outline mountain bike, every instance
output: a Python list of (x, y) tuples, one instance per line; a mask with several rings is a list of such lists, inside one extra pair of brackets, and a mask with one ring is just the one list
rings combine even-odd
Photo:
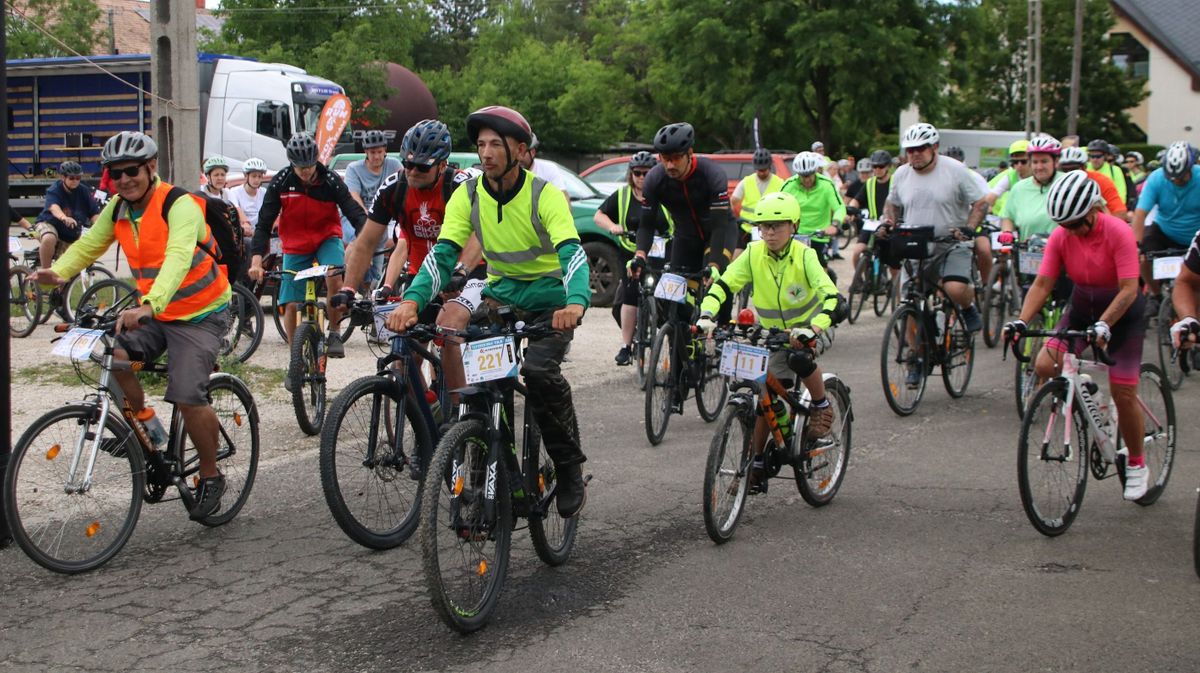
[[(1024, 340), (1020, 345), (1023, 358), (1014, 358), (1014, 392), (1018, 418), (1023, 418), (1025, 408), (1036, 392), (1039, 384), (1034, 368), (1034, 359), (1042, 347), (1044, 339), (1034, 337)], [(1054, 329), (1069, 303), (1071, 283), (1064, 273), (1040, 310), (1028, 323), (1028, 330), (1036, 331)], [(1044, 250), (1048, 236), (1032, 236), (1017, 244), (1016, 259), (1019, 272), (1018, 277), (1023, 292), (1036, 276), (1044, 255)]]
[[(115, 275), (101, 263), (93, 263), (59, 287), (48, 289), (37, 286), (41, 296), (38, 324), (45, 324), (53, 313), (57, 313), (64, 323), (71, 323), (73, 319), (73, 312), (83, 294), (94, 284), (106, 279), (114, 279)], [(24, 258), (27, 266), (32, 269), (40, 267), (40, 253), (37, 247), (24, 251)], [(28, 233), (27, 238), (34, 239), (33, 235)]]
[[(1003, 324), (1016, 317), (1020, 311), (1023, 298), (1015, 261), (1016, 242), (1001, 244), (998, 239), (1001, 232), (990, 231), (994, 263), (983, 288), (981, 309), (983, 325), (982, 329), (983, 341), (988, 348), (994, 348), (1000, 341)], [(1028, 273), (1026, 260), (1021, 259), (1021, 273)], [(1036, 275), (1036, 266), (1031, 272)]]
[[(80, 379), (96, 390), (82, 401), (52, 410), (35, 420), (16, 443), (5, 477), (4, 493), (7, 522), (18, 545), (37, 563), (56, 572), (72, 574), (95, 569), (115, 556), (133, 533), (143, 503), (164, 502), (168, 489), (174, 485), (179, 499), (190, 512), (196, 500), (190, 480), (198, 481), (199, 459), (177, 408), (172, 411), (166, 446), (155, 446), (146, 428), (135, 416), (113, 374), (116, 314), (128, 305), (119, 303), (101, 315), (88, 309), (78, 314), (76, 326), (60, 325), (55, 330), (66, 333), (55, 347), (55, 353), (71, 357)], [(259, 453), (258, 414), (252, 394), (240, 379), (226, 373), (211, 374), (206, 391), (219, 421), (218, 465), (227, 482), (220, 509), (199, 522), (205, 526), (218, 526), (231, 521), (246, 503), (255, 478)], [(165, 374), (166, 364), (132, 362), (135, 371)], [(99, 378), (92, 381), (89, 363), (99, 364)]]
[(1146, 258), (1151, 261), (1153, 277), (1161, 283), (1161, 302), (1154, 322), (1158, 361), (1172, 390), (1178, 390), (1182, 385), (1187, 374), (1193, 366), (1183, 367), (1184, 364), (1192, 365), (1196, 364), (1196, 352), (1191, 350), (1176, 354), (1171, 340), (1170, 329), (1177, 319), (1172, 300), (1174, 282), (1182, 266), (1186, 249), (1171, 249), (1144, 253)]
[(702, 339), (695, 334), (693, 317), (703, 299), (704, 289), (701, 279), (706, 276), (707, 270), (683, 275), (671, 272), (668, 264), (655, 287), (654, 296), (663, 301), (665, 320), (654, 337), (645, 389), (645, 429), (651, 445), (658, 445), (665, 435), (671, 414), (683, 414), (683, 404), (691, 391), (695, 391), (698, 411), (706, 422), (714, 422), (724, 405), (727, 394), (725, 383), (718, 370), (719, 361), (706, 355)]
[[(376, 305), (359, 301), (352, 310), (372, 314), (379, 338), (389, 341), (391, 350), (377, 361), (377, 374), (359, 378), (343, 389), (333, 401), (321, 435), (320, 474), (325, 499), (336, 522), (351, 539), (371, 549), (389, 549), (404, 543), (418, 527), (422, 478), (441, 435), (443, 416), (451, 410), (440, 358), (427, 347), (437, 334), (437, 327), (417, 325), (398, 336), (386, 328), (385, 321), (397, 304)], [(427, 387), (421, 364), (433, 367), (433, 381)]]
[(852, 324), (857, 320), (869, 296), (871, 298), (875, 315), (882, 316), (888, 309), (894, 297), (892, 272), (881, 258), (878, 251), (880, 240), (876, 238), (875, 233), (881, 223), (877, 220), (863, 220), (862, 229), (871, 233), (865, 250), (861, 253), (852, 277), (852, 281), (847, 297), (848, 321)]
[(230, 327), (225, 337), (220, 355), (228, 356), (238, 362), (246, 362), (254, 353), (262, 341), (265, 319), (265, 314), (258, 299), (251, 290), (240, 283), (231, 280), (231, 297), (229, 305), (232, 317)]
[(554, 332), (547, 324), (524, 325), (502, 311), (505, 325), (483, 329), (473, 326), (460, 333), (441, 328), (440, 332), (464, 337), (463, 358), (469, 386), (462, 391), (456, 421), (443, 435), (432, 458), (421, 495), (421, 537), (424, 573), (434, 608), (446, 625), (465, 634), (486, 626), (496, 606), (507, 572), (512, 533), (518, 518), (526, 518), (535, 551), (545, 564), (557, 567), (568, 560), (576, 538), (579, 516), (563, 519), (556, 509), (557, 471), (542, 441), (533, 415), (525, 400), (525, 387), (518, 379), (523, 340), (546, 337)]
[[(326, 410), (326, 368), (328, 360), (326, 342), (326, 318), (324, 301), (318, 299), (318, 288), (327, 273), (341, 273), (343, 266), (315, 265), (297, 272), (285, 270), (270, 274), (293, 275), (295, 281), (305, 281), (305, 297), (297, 311), (300, 321), (293, 332), (287, 378), (295, 413), (300, 429), (308, 435), (316, 435), (321, 432)], [(353, 327), (352, 321), (346, 321), (348, 333)]]
[[(767, 421), (768, 433), (761, 455), (764, 480), (776, 477), (784, 465), (791, 465), (799, 494), (812, 507), (827, 505), (836, 494), (844, 478), (850, 454), (853, 413), (849, 389), (835, 374), (823, 373), (826, 397), (835, 411), (830, 433), (823, 437), (808, 437), (808, 418), (811, 411), (811, 396), (797, 376), (793, 387), (788, 391), (767, 368), (769, 353), (790, 349), (789, 331), (754, 327), (735, 326), (714, 331), (714, 344), (720, 352), (721, 373), (734, 380), (730, 397), (719, 419), (706, 462), (703, 496), (703, 509), (706, 532), (715, 543), (721, 544), (730, 540), (744, 510), (754, 455), (752, 444), (755, 423), (760, 416)], [(792, 357), (814, 357), (813, 348), (808, 347), (793, 352)], [(758, 486), (760, 492), (767, 492), (765, 482)], [(785, 411), (788, 421), (779, 417)]]
[[(1094, 331), (1025, 331), (1024, 337), (1081, 339), (1091, 346), (1096, 362), (1081, 360), (1070, 351), (1063, 354), (1062, 374), (1043, 385), (1032, 399), (1024, 414), (1018, 445), (1018, 482), (1023, 509), (1035, 529), (1047, 536), (1059, 536), (1070, 527), (1081, 507), (1089, 471), (1097, 481), (1116, 475), (1123, 487), (1128, 453), (1119, 432), (1116, 405), (1101, 392), (1092, 377), (1106, 372), (1113, 360), (1096, 345)], [(1160, 369), (1154, 364), (1142, 363), (1136, 399), (1144, 419), (1144, 457), (1153, 482), (1145, 495), (1134, 502), (1147, 507), (1157, 501), (1168, 482), (1175, 457), (1176, 423), (1172, 394)], [(1018, 359), (1026, 357), (1014, 343), (1010, 349)]]
[(18, 338), (26, 337), (34, 331), (39, 323), (42, 306), (42, 294), (32, 276), (35, 269), (21, 264), (18, 255), (24, 251), (19, 237), (9, 236), (9, 257), (10, 263), (8, 283), (9, 289), (8, 296), (10, 317), (9, 322), (9, 335)]
[(889, 235), (892, 252), (905, 260), (905, 273), (908, 279), (903, 288), (904, 298), (890, 319), (885, 330), (881, 352), (881, 379), (887, 403), (897, 415), (906, 416), (914, 413), (923, 398), (927, 380), (935, 366), (940, 367), (944, 385), (951, 397), (958, 398), (965, 394), (973, 368), (974, 336), (967, 330), (959, 307), (947, 299), (940, 283), (929, 283), (925, 277), (928, 264), (937, 265), (947, 251), (931, 258), (933, 244), (945, 241), (968, 246), (951, 236), (934, 239), (932, 227), (896, 228)]

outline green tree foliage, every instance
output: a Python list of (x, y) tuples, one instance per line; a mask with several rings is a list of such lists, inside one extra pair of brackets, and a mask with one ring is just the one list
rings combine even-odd
[(370, 101), (385, 99), (388, 93), (383, 62), (410, 63), (420, 37), (430, 34), (431, 16), (421, 6), (392, 0), (286, 0), (225, 0), (217, 13), (226, 19), (220, 34), (201, 36), (201, 49), (287, 63), (303, 67), (310, 73), (330, 79), (342, 85), (355, 106), (356, 118), (375, 123), (387, 115), (380, 107), (369, 105)]
[[(96, 54), (98, 44), (107, 44), (107, 31), (99, 29), (100, 11), (92, 0), (29, 0), (21, 4), (20, 13), (6, 2), (5, 12), (6, 58), (56, 57), (73, 55), (72, 51), (85, 55)], [(31, 24), (40, 25), (68, 46), (68, 50)]]
[[(948, 17), (950, 98), (954, 103), (946, 106), (944, 121), (957, 128), (1023, 129), (1025, 112), (1025, 73), (1027, 22), (1026, 0), (974, 0), (960, 4)], [(1131, 77), (1111, 62), (1106, 34), (1116, 22), (1107, 0), (1086, 0), (1078, 126), (1081, 136), (1124, 140), (1140, 137), (1126, 110), (1144, 98), (1144, 80)], [(1067, 130), (1075, 0), (1044, 0), (1042, 12), (1043, 37), (1042, 54), (1042, 131), (1058, 136)]]

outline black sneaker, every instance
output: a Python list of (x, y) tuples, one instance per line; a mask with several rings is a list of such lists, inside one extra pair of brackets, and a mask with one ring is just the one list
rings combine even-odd
[(331, 331), (327, 334), (326, 343), (326, 353), (328, 357), (335, 358), (345, 358), (345, 352), (344, 345), (340, 337), (336, 332)]
[(557, 483), (555, 500), (559, 515), (564, 518), (570, 518), (578, 515), (586, 503), (587, 498), (586, 485), (583, 478), (582, 469), (578, 463), (564, 466), (556, 466)]
[(768, 492), (768, 484), (769, 480), (765, 473), (765, 464), (761, 455), (754, 458), (749, 471), (749, 477), (748, 492), (753, 495), (758, 494), (764, 494)]
[(195, 504), (190, 513), (190, 518), (194, 521), (200, 521), (217, 512), (220, 508), (220, 500), (226, 489), (226, 483), (223, 474), (213, 477), (200, 479), (199, 485), (195, 492)]
[(625, 345), (620, 349), (615, 357), (615, 361), (618, 366), (628, 366), (631, 362), (631, 350), (629, 345)]

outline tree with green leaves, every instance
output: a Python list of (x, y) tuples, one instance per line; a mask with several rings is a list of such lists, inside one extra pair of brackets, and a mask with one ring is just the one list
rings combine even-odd
[[(107, 31), (99, 29), (100, 11), (92, 0), (28, 0), (17, 7), (7, 4), (5, 10), (8, 15), (5, 22), (6, 48), (6, 58), (24, 58), (70, 56), (75, 52), (86, 55), (95, 54), (96, 44), (101, 43), (107, 44)], [(65, 48), (40, 30), (33, 23), (43, 27), (69, 47)]]

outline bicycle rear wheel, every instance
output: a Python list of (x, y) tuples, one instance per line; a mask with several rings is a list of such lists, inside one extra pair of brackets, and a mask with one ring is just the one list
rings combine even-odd
[(230, 307), (232, 320), (220, 354), (231, 356), (238, 362), (245, 362), (251, 357), (261, 343), (265, 317), (263, 310), (257, 299), (250, 290), (238, 283), (233, 283)]
[(1008, 303), (1011, 293), (1008, 288), (1009, 276), (1003, 263), (996, 262), (989, 273), (983, 293), (982, 318), (983, 325), (982, 329), (983, 339), (987, 348), (993, 348), (999, 343), (1002, 327), (1005, 322), (1010, 310)]
[(83, 312), (92, 312), (101, 316), (113, 316), (124, 309), (133, 307), (137, 300), (137, 289), (125, 281), (113, 279), (105, 279), (94, 284), (85, 292), (76, 305), (76, 314)]
[[(58, 573), (74, 574), (98, 568), (118, 553), (131, 536), (139, 516), (145, 482), (142, 450), (126, 425), (111, 415), (102, 429), (94, 427), (100, 411), (95, 406), (79, 404), (55, 409), (41, 416), (21, 435), (10, 457), (3, 490), (7, 522), (15, 541), (35, 563)], [(99, 442), (90, 483), (83, 484), (92, 441), (83, 435), (99, 432)], [(77, 447), (81, 452), (74, 486), (68, 488), (72, 460)]]
[(697, 384), (696, 405), (702, 419), (707, 422), (715, 421), (725, 404), (728, 393), (725, 378), (719, 371), (719, 360), (716, 356), (710, 357), (702, 353), (703, 345), (698, 343), (697, 348), (702, 350), (695, 368), (701, 372)]
[(1086, 488), (1089, 458), (1087, 424), (1080, 407), (1074, 404), (1071, 419), (1065, 417), (1068, 387), (1062, 378), (1045, 383), (1037, 392), (1026, 411), (1022, 424), (1018, 447), (1018, 484), (1023, 508), (1033, 527), (1045, 536), (1056, 536), (1065, 532), (1078, 514)]
[[(1174, 405), (1171, 390), (1161, 370), (1154, 364), (1142, 362), (1138, 390), (1138, 397), (1143, 416), (1144, 458), (1153, 480), (1145, 494), (1135, 502), (1140, 505), (1147, 506), (1153, 504), (1161, 495), (1170, 477), (1175, 455), (1176, 422)], [(1118, 434), (1118, 449), (1123, 445), (1123, 441)]]
[(102, 281), (115, 279), (114, 274), (101, 264), (92, 264), (82, 271), (66, 285), (62, 289), (62, 302), (59, 308), (59, 313), (65, 322), (71, 322), (81, 300), (91, 288)]
[(872, 292), (872, 300), (874, 313), (877, 317), (881, 317), (892, 305), (896, 294), (895, 287), (897, 284), (892, 277), (889, 269), (885, 266), (881, 264), (876, 274), (876, 286)]
[(517, 440), (529, 449), (521, 454), (529, 457), (529, 463), (523, 466), (527, 481), (525, 488), (529, 497), (536, 499), (535, 511), (529, 516), (529, 531), (534, 548), (539, 558), (549, 566), (563, 565), (569, 559), (576, 537), (579, 520), (578, 515), (564, 520), (558, 512), (556, 504), (557, 470), (544, 444), (532, 415), (527, 411), (521, 415), (525, 418), (526, 428)]
[(717, 430), (711, 442), (705, 469), (703, 492), (703, 512), (705, 527), (710, 538), (717, 544), (723, 544), (731, 538), (743, 512), (748, 489), (754, 417), (750, 398), (740, 394), (725, 407), (717, 423)]
[(434, 454), (421, 496), (421, 537), (423, 569), (433, 606), (440, 617), (451, 628), (464, 633), (475, 631), (487, 624), (499, 598), (507, 569), (511, 541), (512, 517), (507, 471), (502, 467), (494, 472), (495, 516), (491, 522), (485, 516), (485, 490), (488, 486), (488, 446), (484, 424), (476, 419), (456, 423), (443, 437)]
[(665, 435), (673, 409), (676, 390), (670, 365), (672, 346), (674, 341), (673, 326), (668, 323), (660, 327), (655, 337), (648, 366), (645, 390), (645, 428), (648, 439), (652, 445), (658, 445)]
[[(219, 422), (217, 467), (225, 478), (226, 489), (221, 499), (220, 507), (212, 514), (199, 521), (205, 526), (214, 527), (228, 523), (240, 512), (248, 498), (255, 481), (260, 450), (259, 418), (252, 394), (241, 380), (229, 374), (217, 373), (210, 377), (207, 389), (208, 398)], [(173, 449), (181, 458), (185, 477), (191, 477), (193, 489), (198, 485), (199, 458), (181, 416), (178, 416), (177, 428), (173, 434)]]
[(292, 383), (292, 400), (299, 427), (308, 435), (315, 435), (320, 433), (323, 423), (326, 408), (326, 384), (325, 369), (326, 359), (322, 339), (315, 325), (308, 323), (301, 323), (295, 330), (291, 347), (291, 359), (289, 369), (287, 374)]
[[(890, 319), (885, 331), (881, 353), (881, 378), (886, 401), (896, 415), (905, 416), (912, 414), (919, 405), (925, 391), (927, 369), (922, 354), (926, 343), (925, 328), (920, 311), (911, 306), (905, 305), (899, 307)], [(910, 372), (915, 372), (911, 377), (913, 385), (909, 386)]]
[(431, 433), (414, 401), (388, 377), (373, 375), (355, 380), (335, 398), (321, 436), (320, 473), (325, 500), (335, 521), (352, 540), (370, 549), (390, 549), (403, 543), (416, 531), (419, 520), (422, 462), (427, 463), (433, 452)]
[(826, 437), (812, 438), (794, 438), (793, 442), (802, 441), (803, 452), (793, 464), (794, 475), (800, 495), (810, 506), (820, 507), (829, 503), (836, 494), (844, 478), (849, 460), (852, 438), (852, 414), (848, 389), (838, 378), (826, 378), (825, 383), (827, 396), (834, 413), (830, 432)]
[(973, 369), (974, 353), (974, 335), (967, 330), (959, 310), (956, 306), (953, 311), (947, 315), (946, 333), (942, 335), (940, 347), (943, 352), (941, 371), (944, 385), (949, 395), (955, 399), (963, 396), (969, 384)]
[[(1171, 298), (1171, 293), (1170, 289), (1164, 289), (1161, 303), (1157, 317), (1157, 324), (1155, 330), (1159, 365), (1171, 390), (1179, 390), (1184, 381), (1185, 373), (1182, 367), (1183, 362), (1178, 359), (1172, 361), (1173, 346), (1170, 331), (1171, 327), (1176, 320), (1176, 316)], [(1179, 358), (1187, 357), (1190, 353), (1180, 352)]]
[(637, 384), (640, 389), (644, 389), (647, 377), (648, 359), (657, 324), (657, 316), (656, 303), (652, 296), (647, 296), (639, 304), (633, 344), (633, 356)]
[(847, 294), (847, 306), (848, 310), (847, 319), (852, 325), (856, 322), (869, 295), (875, 283), (873, 275), (874, 261), (869, 253), (863, 253), (853, 273), (850, 287)]
[(36, 284), (30, 277), (31, 270), (23, 266), (15, 266), (9, 270), (9, 286), (10, 336), (17, 338), (24, 338), (33, 332), (39, 323), (42, 303), (41, 294)]

